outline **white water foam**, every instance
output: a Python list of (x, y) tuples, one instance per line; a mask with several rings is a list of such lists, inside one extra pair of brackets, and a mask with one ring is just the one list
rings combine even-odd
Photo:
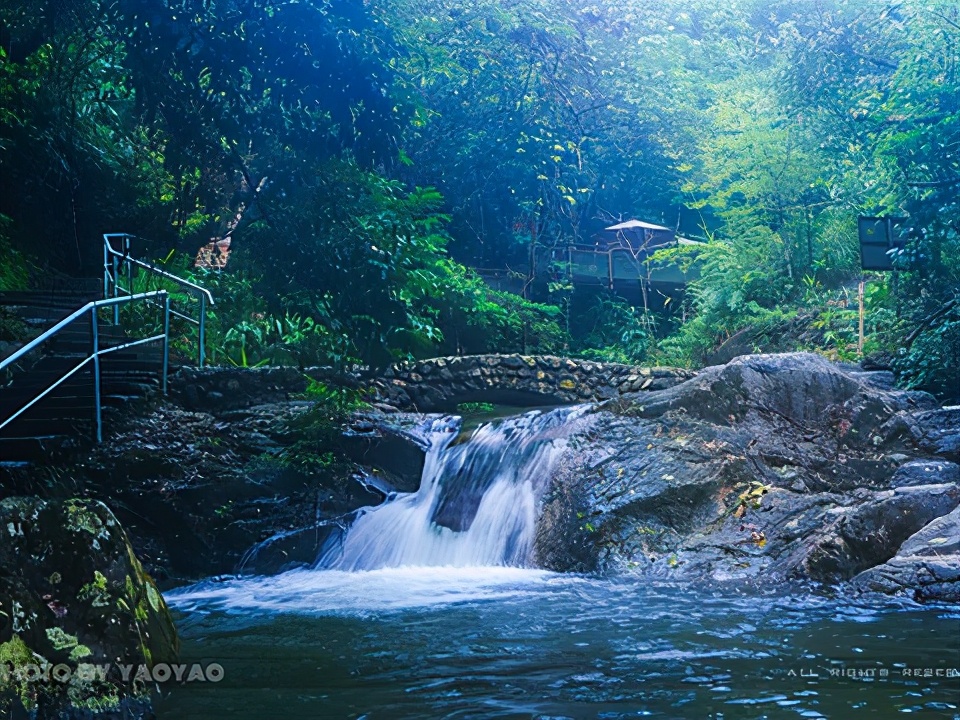
[(467, 441), (455, 444), (460, 421), (451, 417), (436, 421), (430, 429), (431, 440), (419, 492), (399, 495), (380, 506), (364, 511), (355, 521), (340, 544), (325, 551), (314, 568), (289, 571), (273, 577), (240, 578), (221, 582), (206, 582), (168, 594), (171, 605), (185, 611), (220, 610), (257, 610), (319, 614), (359, 614), (501, 599), (539, 591), (562, 580), (558, 575), (531, 567), (540, 500), (547, 487), (557, 459), (565, 446), (564, 425), (588, 411), (588, 405), (545, 412), (535, 411), (478, 428)]
[(417, 608), (444, 607), (452, 604), (499, 600), (539, 592), (558, 581), (568, 582), (566, 578), (544, 570), (500, 567), (400, 567), (358, 572), (302, 570), (289, 571), (273, 577), (252, 577), (219, 582), (208, 582), (164, 595), (171, 606), (183, 611), (261, 611), (318, 615), (364, 615), (374, 612), (386, 612)]
[(467, 442), (452, 445), (455, 426), (441, 421), (433, 428), (419, 492), (402, 495), (359, 516), (339, 545), (330, 549), (321, 557), (316, 567), (349, 571), (408, 566), (440, 566), (463, 567), (494, 566), (528, 567), (532, 558), (540, 499), (548, 484), (556, 461), (565, 446), (562, 429), (567, 422), (584, 413), (586, 406), (542, 412), (534, 411), (478, 428)]

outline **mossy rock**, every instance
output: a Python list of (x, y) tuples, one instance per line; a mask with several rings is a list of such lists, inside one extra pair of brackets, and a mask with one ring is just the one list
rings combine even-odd
[(89, 500), (47, 501), (32, 497), (13, 497), (0, 501), (0, 530), (5, 536), (0, 546), (0, 659), (7, 671), (0, 674), (0, 715), (11, 711), (19, 704), (41, 716), (52, 714), (69, 716), (74, 711), (106, 717), (120, 712), (130, 713), (130, 699), (145, 696), (146, 689), (112, 674), (103, 679), (85, 680), (82, 673), (73, 672), (69, 682), (42, 681), (25, 682), (17, 670), (27, 665), (63, 665), (75, 671), (80, 663), (146, 665), (177, 660), (178, 642), (171, 615), (152, 579), (143, 571), (118, 520), (102, 502)]

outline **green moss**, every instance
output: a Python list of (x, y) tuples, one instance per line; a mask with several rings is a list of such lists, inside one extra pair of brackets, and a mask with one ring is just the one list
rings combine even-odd
[[(15, 670), (12, 674), (0, 673), (0, 692), (16, 694), (23, 705), (29, 712), (35, 705), (32, 683), (27, 682), (17, 677), (16, 671), (28, 665), (44, 663), (44, 658), (34, 654), (18, 635), (13, 635), (10, 641), (0, 644), (0, 665)], [(0, 694), (0, 711), (4, 708), (4, 697)]]
[(92, 607), (108, 607), (110, 604), (110, 593), (107, 586), (107, 579), (103, 574), (95, 570), (93, 582), (83, 585), (77, 595), (78, 599), (84, 602), (89, 602)]
[(476, 414), (493, 412), (495, 408), (494, 404), (483, 402), (465, 402), (457, 405), (457, 412), (464, 414)]
[(93, 511), (76, 501), (70, 501), (66, 503), (67, 517), (66, 525), (68, 529), (77, 532), (86, 532), (97, 537), (104, 538), (108, 537), (108, 533), (101, 518)]
[(152, 584), (148, 583), (146, 586), (146, 595), (151, 608), (156, 612), (160, 612), (162, 604), (162, 600), (156, 589)]
[(104, 712), (115, 710), (120, 706), (120, 699), (115, 693), (111, 693), (103, 695), (86, 695), (93, 690), (82, 685), (76, 688), (71, 687), (68, 693), (71, 703), (76, 709), (88, 710), (95, 713)]
[(81, 644), (77, 644), (70, 653), (69, 658), (72, 660), (77, 661), (90, 656), (93, 654), (90, 648)]
[(11, 640), (0, 644), (0, 664), (8, 666), (16, 669), (35, 662), (34, 655), (18, 635), (13, 635)]
[(46, 628), (46, 636), (51, 643), (55, 650), (64, 650), (70, 648), (75, 648), (79, 643), (78, 637), (67, 634), (62, 628), (56, 627)]

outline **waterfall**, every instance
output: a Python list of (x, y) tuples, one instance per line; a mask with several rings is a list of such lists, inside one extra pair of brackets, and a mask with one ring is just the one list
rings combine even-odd
[(380, 506), (363, 511), (340, 542), (324, 551), (317, 564), (317, 568), (349, 571), (408, 566), (497, 566), (526, 567), (531, 563), (540, 500), (549, 483), (556, 460), (564, 447), (565, 425), (586, 412), (589, 405), (543, 412), (535, 411), (479, 427), (466, 441), (457, 442), (460, 419), (447, 417), (435, 421), (429, 430), (430, 443), (418, 492), (397, 495)]

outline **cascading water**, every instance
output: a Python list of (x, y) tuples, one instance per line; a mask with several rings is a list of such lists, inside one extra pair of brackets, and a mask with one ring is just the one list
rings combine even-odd
[(420, 489), (415, 493), (400, 495), (360, 515), (340, 543), (324, 551), (316, 568), (349, 571), (409, 566), (498, 566), (525, 567), (531, 564), (539, 501), (548, 483), (557, 458), (564, 446), (564, 426), (587, 410), (587, 405), (545, 412), (535, 411), (479, 427), (466, 442), (455, 442), (460, 420), (448, 417), (435, 421), (430, 429), (431, 445), (426, 458)]
[(166, 595), (180, 609), (193, 608), (323, 613), (365, 613), (504, 598), (552, 583), (553, 573), (532, 567), (539, 506), (574, 421), (589, 412), (590, 405), (544, 411), (533, 411), (479, 427), (464, 441), (459, 417), (438, 418), (425, 430), (430, 443), (418, 492), (396, 495), (380, 506), (360, 511), (350, 529), (330, 541), (313, 568), (297, 568), (272, 576), (253, 576), (203, 582)]

